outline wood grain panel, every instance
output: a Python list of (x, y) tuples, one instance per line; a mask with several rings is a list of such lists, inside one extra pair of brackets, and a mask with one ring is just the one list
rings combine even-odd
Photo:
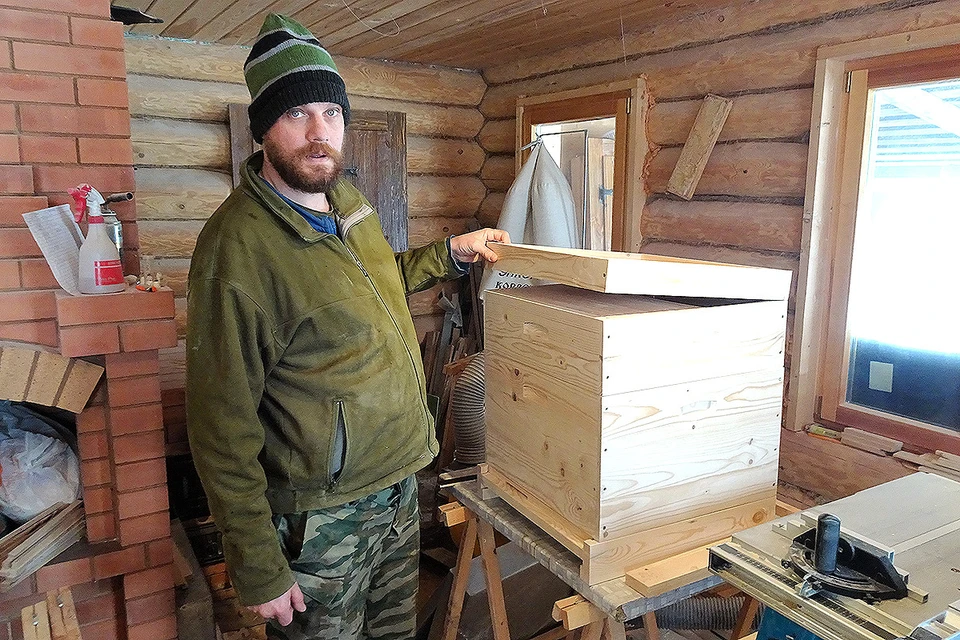
[(601, 540), (762, 499), (776, 487), (783, 371), (770, 369), (607, 397), (603, 398), (603, 453), (601, 462)]
[(600, 449), (599, 410), (587, 392), (575, 386), (559, 382), (547, 375), (531, 369), (522, 371), (522, 380), (514, 373), (521, 365), (488, 351), (485, 363), (485, 374), (488, 387), (501, 391), (487, 396), (486, 417), (488, 425), (497, 425), (487, 430), (487, 457), (491, 466), (547, 505), (561, 517), (593, 538), (599, 535), (599, 453)]
[(654, 296), (677, 296), (766, 300), (786, 300), (790, 274), (786, 272), (662, 257), (646, 254), (637, 254), (543, 247), (518, 244), (490, 244), (499, 257), (498, 266), (502, 270), (543, 279), (597, 292)]

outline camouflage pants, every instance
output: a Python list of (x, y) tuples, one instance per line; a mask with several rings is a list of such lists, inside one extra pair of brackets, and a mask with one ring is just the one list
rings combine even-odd
[(267, 625), (268, 638), (286, 640), (341, 640), (367, 638), (381, 640), (408, 640), (415, 635), (415, 604), (418, 581), (419, 527), (416, 478), (412, 475), (399, 483), (382, 491), (353, 502), (321, 510), (274, 516), (274, 523), (296, 579), (304, 594), (307, 610), (302, 613), (296, 612), (290, 625), (282, 627), (273, 620)]

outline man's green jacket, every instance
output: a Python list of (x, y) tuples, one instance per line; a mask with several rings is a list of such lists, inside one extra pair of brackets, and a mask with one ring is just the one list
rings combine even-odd
[[(227, 566), (243, 605), (262, 604), (284, 593), (294, 582), (271, 522), (272, 514), (306, 511), (349, 502), (385, 488), (425, 466), (437, 452), (416, 334), (404, 297), (458, 273), (444, 241), (395, 255), (387, 244), (374, 209), (353, 186), (341, 179), (327, 196), (338, 215), (339, 236), (316, 231), (257, 175), (263, 163), (259, 152), (242, 165), (242, 183), (209, 219), (199, 237), (189, 273), (187, 344), (187, 413), (190, 447), (215, 520), (222, 533)], [(341, 470), (334, 475), (335, 438), (338, 422), (346, 431)]]

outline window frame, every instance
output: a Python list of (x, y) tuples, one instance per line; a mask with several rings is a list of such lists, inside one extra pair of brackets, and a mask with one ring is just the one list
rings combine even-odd
[(614, 151), (614, 181), (612, 250), (639, 252), (642, 244), (640, 221), (646, 198), (643, 175), (643, 168), (650, 150), (646, 135), (648, 99), (645, 78), (641, 78), (586, 87), (536, 96), (521, 96), (517, 101), (515, 162), (517, 174), (529, 153), (521, 150), (531, 139), (533, 126), (552, 122), (610, 117), (616, 117), (616, 129)]
[(798, 432), (813, 421), (855, 427), (899, 440), (916, 448), (948, 451), (960, 455), (960, 432), (846, 403), (844, 394), (848, 356), (846, 346), (846, 318), (853, 236), (862, 169), (861, 158), (867, 131), (868, 88), (960, 77), (960, 25), (950, 25), (826, 47), (818, 49), (802, 235), (794, 333), (794, 356), (791, 367), (785, 427)]

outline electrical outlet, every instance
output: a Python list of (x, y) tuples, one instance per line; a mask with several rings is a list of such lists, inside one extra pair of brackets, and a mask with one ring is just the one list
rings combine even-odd
[(887, 363), (874, 361), (870, 361), (869, 366), (869, 378), (868, 385), (869, 389), (890, 393), (892, 392), (893, 374), (894, 367), (892, 363)]

